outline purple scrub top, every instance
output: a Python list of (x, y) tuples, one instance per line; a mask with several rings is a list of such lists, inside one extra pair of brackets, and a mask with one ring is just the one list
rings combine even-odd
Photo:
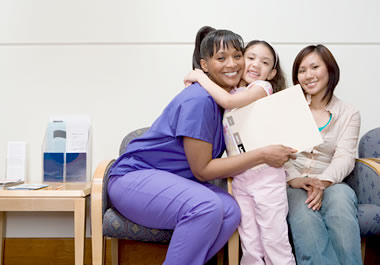
[(213, 148), (212, 155), (213, 158), (220, 157), (225, 149), (222, 124), (223, 110), (216, 103), (206, 90), (197, 83), (186, 88), (173, 99), (158, 118), (153, 124), (148, 131), (141, 136), (132, 140), (128, 145), (124, 154), (119, 157), (110, 170), (110, 176), (122, 176), (132, 171), (144, 169), (157, 169), (166, 171), (191, 179), (195, 179), (192, 173), (185, 154), (183, 143), (184, 136), (201, 140), (212, 144)]

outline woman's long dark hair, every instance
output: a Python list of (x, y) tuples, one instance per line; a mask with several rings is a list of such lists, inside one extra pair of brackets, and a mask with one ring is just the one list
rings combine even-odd
[(322, 99), (324, 100), (327, 99), (327, 103), (329, 103), (333, 97), (334, 91), (339, 81), (340, 75), (340, 70), (338, 65), (334, 57), (329, 49), (325, 46), (321, 44), (316, 45), (311, 45), (304, 48), (298, 53), (295, 59), (293, 64), (292, 75), (293, 83), (294, 85), (299, 84), (298, 75), (300, 65), (303, 59), (312, 52), (316, 52), (321, 58), (325, 64), (328, 70), (329, 78), (327, 88), (325, 94)]

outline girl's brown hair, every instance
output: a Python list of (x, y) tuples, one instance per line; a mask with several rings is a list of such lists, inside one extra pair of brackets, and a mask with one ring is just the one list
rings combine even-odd
[(282, 90), (286, 88), (286, 81), (285, 76), (281, 68), (280, 64), (280, 60), (276, 52), (272, 46), (268, 42), (261, 40), (253, 40), (248, 43), (243, 51), (247, 51), (247, 49), (258, 44), (261, 44), (266, 46), (271, 52), (273, 56), (274, 60), (274, 64), (273, 68), (278, 72), (276, 74), (272, 79), (267, 81), (271, 83), (274, 93)]

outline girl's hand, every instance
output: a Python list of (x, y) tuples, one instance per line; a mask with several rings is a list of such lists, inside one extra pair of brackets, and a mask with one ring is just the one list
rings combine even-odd
[(184, 80), (185, 87), (190, 87), (188, 86), (192, 85), (192, 82), (190, 81)]
[(204, 72), (203, 71), (199, 69), (194, 69), (196, 70), (193, 70), (185, 76), (184, 81), (184, 83), (186, 87), (190, 85), (195, 82), (201, 82), (199, 81), (202, 77), (206, 76)]

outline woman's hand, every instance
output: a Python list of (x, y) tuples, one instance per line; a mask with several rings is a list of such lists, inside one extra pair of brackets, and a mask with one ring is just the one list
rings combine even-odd
[(310, 186), (310, 190), (307, 191), (308, 198), (307, 199), (304, 203), (308, 204), (308, 208), (313, 210), (314, 211), (318, 211), (320, 210), (322, 206), (322, 202), (324, 189), (317, 188), (312, 186)]
[(304, 203), (308, 204), (308, 208), (310, 208), (314, 211), (316, 210), (318, 211), (322, 206), (323, 191), (325, 188), (323, 182), (316, 178), (305, 177), (301, 177), (299, 178), (295, 178), (287, 182), (293, 188), (302, 188), (307, 191), (307, 199)]
[(295, 178), (287, 182), (293, 188), (302, 188), (307, 191), (310, 191), (312, 188), (313, 187), (321, 189), (324, 189), (325, 187), (323, 183), (323, 182), (316, 178), (305, 177), (301, 177), (299, 178)]
[(193, 70), (185, 76), (184, 81), (185, 86), (187, 87), (191, 85), (192, 83), (196, 82), (200, 82), (199, 80), (203, 77), (207, 77), (203, 71), (199, 69), (194, 69), (196, 70)]
[(270, 166), (278, 168), (279, 167), (281, 167), (290, 159), (296, 160), (296, 155), (294, 154), (298, 151), (295, 149), (281, 145), (270, 145), (262, 148), (264, 155), (264, 159), (266, 164)]
[(323, 193), (325, 189), (332, 185), (332, 182), (323, 180), (319, 182), (322, 186), (323, 187), (311, 186), (311, 190), (308, 191), (308, 197), (305, 203), (308, 204), (308, 208), (310, 208), (314, 211), (318, 211), (322, 208)]
[(318, 211), (320, 210), (322, 206), (323, 194), (324, 190), (329, 187), (332, 183), (329, 181), (322, 181), (316, 178), (304, 177), (300, 177), (302, 178), (296, 178), (289, 181), (288, 182), (289, 185), (293, 188), (302, 188), (306, 190), (307, 192), (307, 199), (304, 203), (308, 204), (308, 208), (312, 209), (314, 211)]

